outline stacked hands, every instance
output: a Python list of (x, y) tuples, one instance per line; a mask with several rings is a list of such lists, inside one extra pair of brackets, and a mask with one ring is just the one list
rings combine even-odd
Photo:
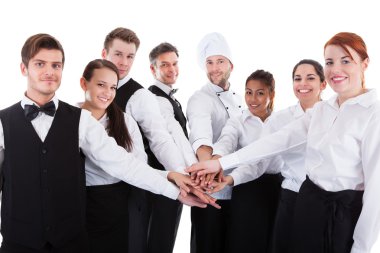
[(227, 185), (233, 185), (233, 178), (230, 176), (224, 176), (224, 175), (218, 160), (208, 160), (210, 161), (205, 161), (194, 164), (185, 170), (189, 175), (182, 174), (177, 172), (171, 172), (168, 174), (168, 178), (171, 182), (176, 184), (180, 189), (180, 194), (177, 199), (186, 205), (204, 208), (210, 205), (218, 209), (222, 208), (216, 203), (216, 199), (209, 195), (210, 194), (220, 191)]

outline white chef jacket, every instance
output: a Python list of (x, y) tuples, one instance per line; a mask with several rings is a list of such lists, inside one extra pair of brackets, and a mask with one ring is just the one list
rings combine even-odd
[[(161, 115), (159, 105), (157, 101), (156, 96), (146, 89), (138, 89), (131, 97), (126, 105), (125, 112), (132, 116), (139, 125), (143, 132), (144, 136), (148, 139), (150, 148), (158, 160), (164, 167), (166, 170), (177, 171), (183, 173), (186, 166), (185, 162), (182, 157), (180, 152), (174, 142), (167, 130), (166, 123)], [(118, 89), (129, 81), (130, 77), (128, 76), (118, 82)]]
[[(231, 90), (225, 91), (220, 87), (209, 82), (198, 91), (195, 92), (189, 99), (187, 107), (187, 118), (189, 123), (190, 133), (189, 139), (195, 153), (199, 147), (203, 145), (213, 147), (220, 135), (224, 126), (229, 118), (235, 117), (239, 117), (242, 113), (241, 97)], [(213, 196), (218, 199), (230, 199), (232, 190), (232, 187), (225, 187), (223, 190), (212, 195)]]
[[(167, 98), (156, 96), (158, 102), (160, 107), (161, 114), (165, 120), (167, 124), (167, 129), (181, 154), (187, 166), (190, 166), (198, 161), (195, 154), (189, 141), (185, 135), (181, 126), (175, 118), (174, 111), (172, 104), (168, 100)], [(155, 79), (154, 85), (161, 89), (163, 91), (169, 96), (172, 89), (169, 86), (162, 83)]]
[(364, 190), (362, 211), (355, 228), (353, 238), (354, 242), (351, 253), (369, 253), (378, 235), (380, 227), (380, 203), (379, 199), (380, 185), (380, 104), (375, 90), (368, 90), (367, 92), (356, 97), (346, 100), (340, 107), (337, 102), (337, 94), (327, 101), (319, 102), (301, 118), (289, 124), (275, 133), (262, 138), (233, 154), (223, 157), (219, 161), (225, 170), (238, 164), (260, 159), (283, 153), (306, 144), (306, 159), (305, 166), (307, 174), (314, 183), (326, 191), (359, 190)]
[[(79, 123), (79, 147), (89, 160), (112, 176), (120, 179), (130, 184), (157, 194), (161, 194), (172, 199), (177, 199), (179, 193), (179, 189), (162, 176), (158, 171), (151, 168), (147, 164), (128, 152), (117, 144), (113, 137), (109, 137), (103, 126), (93, 117), (90, 112), (86, 110), (82, 110)], [(44, 141), (51, 126), (54, 118), (45, 114), (40, 112), (38, 116), (31, 122), (40, 139)], [(4, 142), (4, 136), (3, 127), (0, 120), (0, 152), (2, 158), (5, 150)], [(33, 104), (33, 101), (26, 97), (21, 100), (21, 105), (24, 109), (25, 104)], [(54, 101), (56, 108), (58, 108), (58, 100), (55, 96), (52, 100)], [(4, 159), (0, 159), (0, 166), (1, 168)]]

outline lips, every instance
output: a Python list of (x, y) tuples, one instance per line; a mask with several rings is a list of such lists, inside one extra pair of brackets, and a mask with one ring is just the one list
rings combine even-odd
[(298, 93), (304, 94), (308, 93), (312, 91), (311, 89), (300, 89), (296, 91), (300, 92)]

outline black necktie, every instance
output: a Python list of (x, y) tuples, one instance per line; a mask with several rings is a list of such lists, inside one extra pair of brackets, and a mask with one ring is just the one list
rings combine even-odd
[(51, 101), (40, 107), (36, 106), (35, 104), (31, 105), (25, 105), (24, 110), (25, 116), (28, 120), (32, 121), (34, 119), (38, 116), (39, 112), (42, 112), (50, 116), (54, 116), (56, 109), (55, 105), (53, 101)]
[(172, 89), (169, 94), (170, 98), (171, 97), (179, 90), (177, 89)]

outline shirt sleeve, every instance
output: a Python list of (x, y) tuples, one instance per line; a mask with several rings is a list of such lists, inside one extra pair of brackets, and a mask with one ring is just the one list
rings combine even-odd
[(362, 148), (362, 161), (365, 185), (364, 190), (362, 210), (354, 231), (353, 237), (354, 241), (352, 248), (351, 253), (369, 253), (379, 234), (380, 224), (380, 203), (379, 198), (380, 186), (379, 182), (380, 174), (380, 160), (379, 156), (380, 144), (380, 115), (378, 112), (370, 121), (361, 144)]
[(166, 122), (167, 128), (175, 143), (178, 149), (182, 154), (187, 166), (191, 166), (193, 164), (197, 162), (195, 154), (191, 146), (189, 141), (185, 135), (181, 126), (175, 118), (173, 107), (171, 103), (165, 98), (159, 97), (157, 95), (157, 98), (160, 108), (161, 113)]
[(4, 159), (4, 132), (1, 120), (0, 122), (0, 172), (1, 174), (1, 170)]
[(212, 111), (212, 105), (209, 101), (209, 99), (199, 92), (197, 92), (189, 99), (187, 107), (187, 116), (189, 124), (190, 132), (189, 139), (194, 151), (195, 153), (201, 145), (208, 146), (213, 148), (213, 135), (211, 109)]
[(147, 156), (145, 152), (144, 146), (141, 133), (135, 120), (127, 113), (125, 113), (124, 116), (127, 127), (133, 143), (133, 148), (132, 153), (141, 160), (145, 162), (147, 162)]
[(182, 172), (186, 168), (185, 162), (168, 131), (166, 125), (164, 118), (161, 115), (160, 109), (155, 95), (145, 89), (140, 89), (131, 97), (127, 106), (130, 106), (131, 110), (131, 114), (140, 126), (146, 138), (148, 139), (150, 148), (158, 160), (164, 167), (166, 170)]
[(161, 194), (172, 199), (177, 199), (179, 193), (179, 189), (163, 177), (154, 169), (150, 167), (145, 163), (118, 145), (114, 139), (108, 136), (104, 128), (88, 111), (82, 110), (79, 125), (79, 145), (86, 157), (86, 159), (90, 159), (95, 164), (112, 176), (135, 186), (152, 192), (157, 194)]
[(306, 113), (304, 116), (282, 128), (278, 131), (272, 134), (264, 136), (236, 152), (219, 159), (221, 165), (224, 170), (232, 168), (242, 164), (253, 163), (266, 158), (269, 158), (294, 149), (298, 149), (302, 146), (306, 146), (308, 128), (310, 123), (311, 115)]
[(214, 147), (213, 154), (223, 156), (232, 153), (237, 150), (238, 146), (239, 138), (241, 138), (241, 132), (239, 118), (231, 118), (225, 123), (227, 124), (223, 127), (222, 132), (218, 140), (214, 145)]

